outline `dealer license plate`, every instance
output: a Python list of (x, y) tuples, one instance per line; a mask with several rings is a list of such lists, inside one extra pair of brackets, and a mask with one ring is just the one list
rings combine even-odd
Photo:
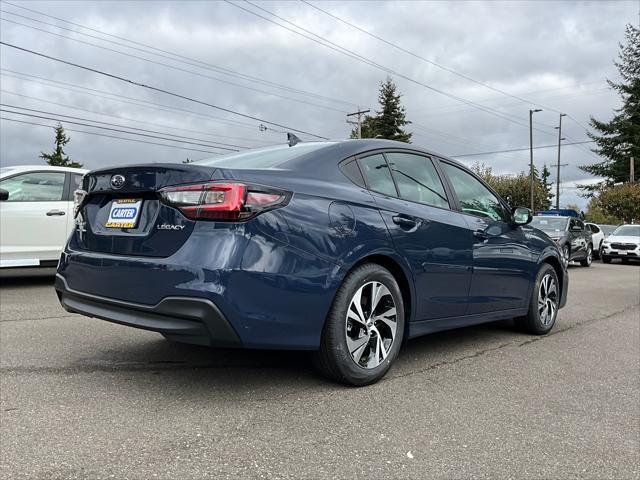
[(113, 228), (135, 228), (140, 214), (142, 203), (142, 199), (117, 199), (112, 202), (108, 219), (104, 227)]

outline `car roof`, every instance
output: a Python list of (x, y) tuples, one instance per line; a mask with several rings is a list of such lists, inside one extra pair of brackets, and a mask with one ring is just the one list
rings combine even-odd
[(15, 165), (11, 166), (3, 166), (0, 175), (3, 177), (9, 175), (13, 175), (17, 173), (24, 173), (32, 171), (37, 171), (68, 172), (84, 174), (89, 171), (87, 169), (83, 169), (70, 167), (66, 167), (43, 165)]

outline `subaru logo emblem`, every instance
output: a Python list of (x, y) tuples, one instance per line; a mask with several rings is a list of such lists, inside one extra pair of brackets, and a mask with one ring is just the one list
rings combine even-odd
[(123, 175), (116, 174), (111, 177), (111, 181), (110, 182), (113, 189), (119, 189), (123, 187), (125, 183), (125, 179)]

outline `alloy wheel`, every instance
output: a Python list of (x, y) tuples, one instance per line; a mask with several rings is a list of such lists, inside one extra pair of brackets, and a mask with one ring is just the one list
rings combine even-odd
[(591, 246), (588, 246), (587, 251), (587, 255), (586, 259), (587, 261), (587, 265), (591, 265), (593, 258), (593, 250)]
[(386, 359), (390, 352), (396, 337), (397, 329), (396, 304), (390, 291), (385, 285), (377, 281), (367, 283), (358, 289), (352, 298), (346, 316), (346, 343), (353, 360), (358, 366), (368, 369), (376, 368)]
[(569, 246), (567, 245), (565, 245), (562, 249), (562, 260), (564, 264), (565, 267), (568, 266), (569, 262), (570, 254)]
[(548, 273), (541, 279), (538, 296), (538, 311), (541, 323), (545, 326), (551, 325), (555, 319), (558, 308), (558, 291), (556, 279), (552, 274)]

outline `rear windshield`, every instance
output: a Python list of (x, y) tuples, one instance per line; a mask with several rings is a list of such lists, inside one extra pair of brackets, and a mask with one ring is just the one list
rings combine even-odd
[(546, 216), (537, 216), (532, 219), (531, 225), (541, 230), (549, 232), (560, 231), (564, 231), (567, 225), (568, 219), (566, 218)]
[(244, 151), (226, 155), (209, 158), (193, 162), (194, 165), (203, 165), (223, 168), (244, 169), (276, 169), (281, 168), (289, 161), (295, 158), (326, 147), (335, 143), (333, 142), (311, 142), (309, 143), (303, 143), (290, 147), (287, 145), (280, 145), (269, 147)]
[(616, 229), (613, 233), (613, 235), (618, 236), (627, 236), (640, 237), (640, 225), (622, 225)]

